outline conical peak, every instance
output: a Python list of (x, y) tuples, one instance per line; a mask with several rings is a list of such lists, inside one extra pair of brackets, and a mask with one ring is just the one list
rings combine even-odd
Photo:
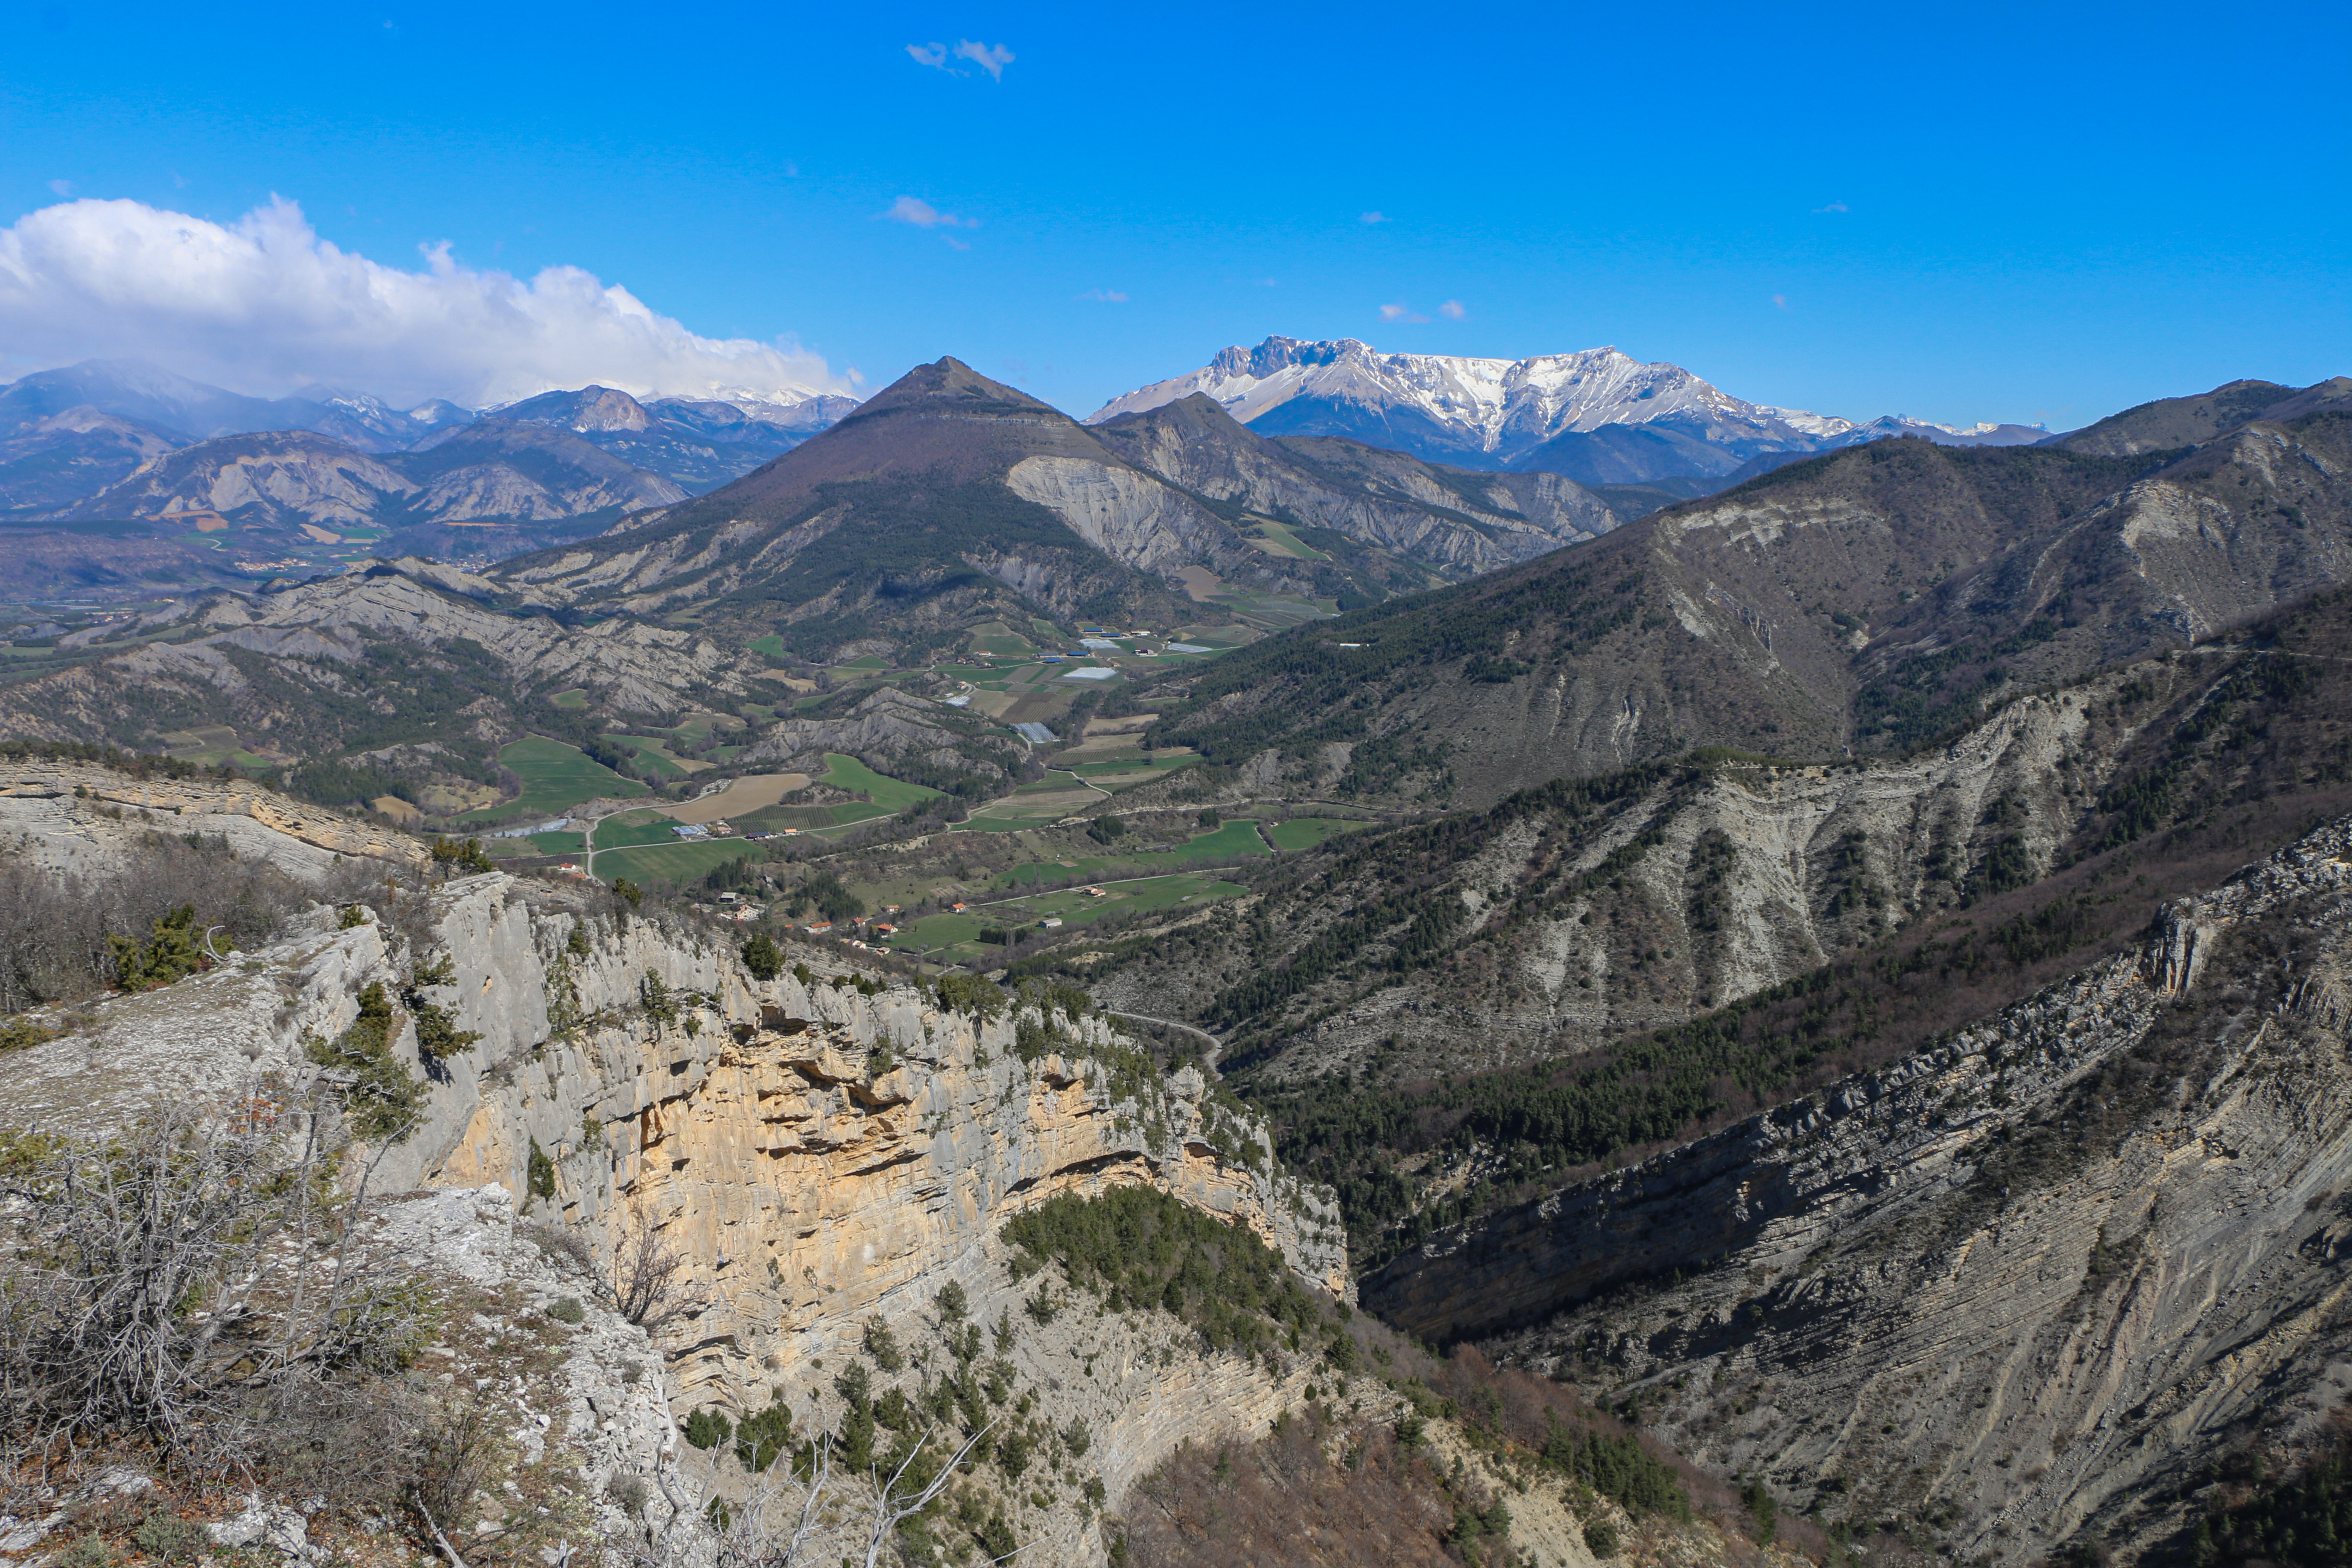
[(933, 363), (916, 366), (860, 406), (855, 418), (862, 418), (892, 411), (945, 405), (975, 412), (1009, 412), (1014, 410), (1067, 417), (1034, 397), (987, 377), (952, 356), (945, 356)]

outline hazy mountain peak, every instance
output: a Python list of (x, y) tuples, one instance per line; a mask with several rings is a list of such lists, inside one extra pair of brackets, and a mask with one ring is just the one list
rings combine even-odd
[(521, 422), (555, 425), (579, 432), (593, 430), (646, 430), (655, 424), (656, 416), (631, 394), (595, 384), (574, 391), (552, 391), (519, 401), (495, 411), (499, 417)]

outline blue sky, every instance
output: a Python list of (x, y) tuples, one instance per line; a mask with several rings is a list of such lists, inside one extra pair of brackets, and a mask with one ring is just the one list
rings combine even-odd
[[(2352, 370), (2345, 60), (2352, 52), (2352, 6), (2284, 4), (2242, 26), (2187, 6), (1764, 7), (1549, 5), (1541, 7), (564, 5), (116, 5), (28, 0), (0, 18), (0, 223), (84, 198), (122, 199), (230, 225), (278, 195), (336, 247), (412, 270), (429, 244), (468, 270), (578, 267), (709, 338), (792, 339), (869, 388), (947, 353), (1076, 412), (1267, 334), (1360, 337), (1387, 350), (1515, 356), (1608, 344), (1685, 365), (1739, 396), (1843, 415), (2083, 423), (2122, 405), (2247, 374), (2298, 384)], [(42, 321), (0, 316), (0, 353), (15, 365), (123, 348), (46, 304)], [(155, 342), (151, 355), (195, 373), (218, 366), (184, 343)], [(306, 363), (298, 374), (359, 380), (339, 363)], [(277, 331), (264, 303), (240, 331)]]

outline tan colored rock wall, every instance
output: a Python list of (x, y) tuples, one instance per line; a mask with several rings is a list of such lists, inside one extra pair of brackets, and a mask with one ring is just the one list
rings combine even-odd
[[(1335, 1215), (1310, 1189), (1275, 1178), (1263, 1132), (1218, 1105), (1194, 1071), (1161, 1082), (1097, 1020), (1061, 1024), (1072, 1048), (1026, 1064), (1014, 1053), (1015, 1021), (940, 1012), (908, 989), (874, 995), (785, 975), (756, 983), (724, 944), (681, 940), (644, 921), (593, 923), (590, 957), (560, 961), (592, 1023), (550, 1039), (546, 1002), (570, 917), (535, 918), (498, 874), (455, 884), (441, 899), (456, 983), (436, 993), (484, 1042), (449, 1063), (450, 1083), (436, 1089), (433, 1121), (387, 1179), (525, 1189), (532, 1140), (557, 1162), (562, 1213), (612, 1235), (648, 1219), (690, 1256), (695, 1281), (718, 1301), (695, 1325), (714, 1381), (818, 1354), (914, 1289), (932, 1289), (1007, 1218), (1060, 1192), (1147, 1181), (1209, 1211), (1244, 1220), (1326, 1290), (1344, 1295), (1348, 1283)], [(674, 1022), (648, 1016), (640, 996), (648, 972), (681, 1001)]]

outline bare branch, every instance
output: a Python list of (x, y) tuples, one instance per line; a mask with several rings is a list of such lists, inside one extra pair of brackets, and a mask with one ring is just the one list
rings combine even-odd
[(878, 1465), (875, 1473), (877, 1495), (864, 1568), (875, 1568), (898, 1525), (922, 1511), (954, 1479), (965, 1459), (997, 1424), (993, 1419), (969, 1436), (929, 1483), (911, 1494), (900, 1494), (898, 1486), (940, 1428), (928, 1429), (886, 1481), (879, 1478)]
[(695, 1316), (711, 1304), (701, 1293), (681, 1289), (678, 1276), (688, 1258), (659, 1234), (649, 1218), (641, 1215), (615, 1253), (614, 1286), (614, 1308), (628, 1321), (654, 1333), (678, 1318)]
[(443, 1532), (421, 1497), (413, 1500), (419, 1514), (423, 1519), (433, 1540), (452, 1568), (467, 1568), (467, 1564)]

